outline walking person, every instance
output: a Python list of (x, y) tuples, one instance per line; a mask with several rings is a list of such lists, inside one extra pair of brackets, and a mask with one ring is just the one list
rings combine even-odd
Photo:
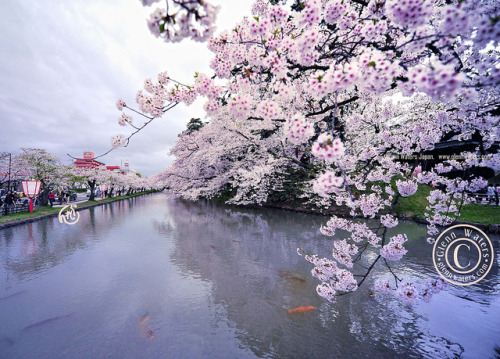
[(52, 208), (54, 203), (55, 197), (55, 193), (52, 191), (51, 190), (48, 197), (50, 204), (50, 205)]
[(63, 203), (64, 196), (65, 192), (64, 189), (60, 191), (59, 196), (59, 204), (62, 205)]
[(11, 191), (8, 191), (6, 196), (5, 199), (5, 214), (8, 215), (10, 210), (14, 205), (14, 196)]
[(490, 201), (495, 201), (495, 191), (493, 187), (492, 186), (488, 186), (487, 189), (487, 203), (489, 204), (492, 202)]
[(70, 200), (70, 192), (69, 190), (65, 190), (65, 195), (64, 200), (65, 198), (65, 203), (69, 204)]

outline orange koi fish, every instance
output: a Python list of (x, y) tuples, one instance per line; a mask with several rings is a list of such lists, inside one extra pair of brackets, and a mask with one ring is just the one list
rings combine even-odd
[(303, 306), (293, 309), (287, 309), (288, 313), (301, 313), (310, 311), (315, 309), (315, 307), (313, 306)]
[(150, 320), (149, 315), (144, 315), (140, 320), (140, 324), (146, 324), (149, 320), (149, 318)]
[(146, 324), (149, 322), (150, 318), (148, 314), (146, 314), (141, 318), (139, 322), (141, 326), (141, 328), (146, 337), (150, 338), (148, 339), (153, 339), (154, 337), (154, 333)]

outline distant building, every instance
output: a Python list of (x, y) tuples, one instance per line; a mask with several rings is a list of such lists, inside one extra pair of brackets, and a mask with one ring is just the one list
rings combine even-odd
[(129, 174), (135, 174), (136, 176), (137, 172), (137, 171), (134, 170), (129, 167), (129, 165), (128, 161), (126, 161), (124, 167), (121, 169), (124, 173)]
[(116, 173), (127, 174), (133, 174), (137, 175), (137, 172), (129, 167), (129, 165), (128, 161), (126, 161), (123, 167), (117, 165), (113, 165), (107, 166), (106, 167), (107, 170), (112, 171)]
[(112, 171), (115, 172), (121, 172), (120, 166), (116, 166), (110, 165), (112, 166), (106, 166), (106, 170)]
[(100, 166), (104, 166), (105, 164), (94, 159), (95, 156), (93, 152), (89, 152), (87, 151), (83, 153), (83, 158), (79, 159), (76, 159), (73, 163), (74, 166), (78, 168), (89, 169), (95, 168)]

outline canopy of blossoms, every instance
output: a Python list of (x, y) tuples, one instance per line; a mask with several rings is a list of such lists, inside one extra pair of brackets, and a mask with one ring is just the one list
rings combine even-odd
[[(300, 251), (314, 266), (312, 274), (319, 279), (318, 294), (332, 302), (339, 295), (355, 291), (366, 279), (376, 264), (387, 266), (389, 277), (374, 282), (378, 292), (395, 294), (410, 303), (428, 299), (445, 286), (440, 279), (421, 283), (411, 278), (400, 278), (391, 266), (406, 254), (404, 234), (389, 236), (388, 229), (399, 226), (393, 211), (401, 197), (414, 196), (419, 186), (431, 185), (437, 189), (430, 192), (427, 218), (430, 244), (439, 231), (437, 226), (450, 224), (459, 214), (461, 206), (469, 200), (469, 194), (485, 186), (484, 180), (469, 173), (480, 165), (500, 171), (500, 157), (494, 143), (499, 141), (499, 96), (500, 68), (498, 48), (500, 37), (500, 11), (498, 1), (350, 0), (302, 0), (288, 6), (257, 0), (250, 15), (230, 29), (210, 38), (207, 45), (214, 54), (210, 64), (214, 74), (196, 73), (192, 83), (184, 84), (174, 80), (165, 72), (159, 74), (156, 80), (148, 79), (136, 96), (137, 110), (118, 99), (118, 110), (131, 110), (147, 118), (143, 125), (135, 125), (131, 116), (123, 113), (118, 124), (134, 126), (135, 133), (179, 103), (190, 105), (197, 98), (204, 98), (207, 122), (197, 130), (183, 132), (172, 151), (177, 160), (157, 179), (174, 194), (191, 199), (216, 196), (229, 189), (232, 203), (265, 203), (270, 192), (283, 188), (291, 171), (302, 171), (305, 179), (301, 196), (321, 206), (334, 204), (348, 208), (352, 219), (334, 217), (320, 230), (326, 235), (335, 236), (338, 229), (351, 233), (347, 239), (335, 241), (331, 258), (323, 258)], [(154, 34), (172, 42), (189, 36), (201, 41), (211, 32), (216, 9), (205, 1), (174, 1), (184, 12), (183, 22), (173, 29), (169, 11), (153, 13), (149, 25)], [(420, 167), (419, 156), (452, 139), (462, 141), (470, 140), (474, 147), (459, 154), (463, 158)], [(112, 140), (113, 146), (127, 145), (130, 138), (120, 134)], [(379, 218), (379, 224), (373, 228), (357, 218)], [(366, 256), (368, 247), (376, 251), (375, 258)], [(415, 161), (400, 161), (397, 156), (407, 156)], [(355, 264), (361, 261), (366, 264), (361, 268)]]

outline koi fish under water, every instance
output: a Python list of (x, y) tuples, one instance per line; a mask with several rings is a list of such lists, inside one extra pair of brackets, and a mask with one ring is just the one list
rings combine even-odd
[(154, 337), (154, 332), (146, 325), (150, 319), (149, 315), (147, 314), (140, 318), (139, 325), (140, 323), (141, 327), (143, 332), (149, 339), (153, 339)]
[(28, 326), (23, 329), (23, 331), (28, 331), (33, 329), (37, 329), (40, 327), (52, 322), (61, 320), (72, 316), (75, 313), (71, 313), (69, 314), (68, 314), (60, 316), (47, 319)]
[(288, 313), (301, 313), (310, 311), (315, 309), (315, 307), (313, 306), (303, 306), (293, 309), (287, 309)]
[(11, 338), (7, 337), (1, 337), (0, 340), (0, 348), (6, 348), (11, 346), (14, 345), (14, 341)]
[(278, 271), (278, 275), (282, 278), (286, 280), (288, 282), (292, 284), (302, 284), (306, 282), (306, 279), (302, 278), (300, 275), (293, 273), (289, 271), (283, 271), (285, 270), (281, 271)]
[(15, 297), (22, 294), (26, 292), (26, 290), (25, 290), (18, 292), (4, 297), (0, 297), (0, 301), (12, 298), (13, 297)]
[(146, 324), (149, 320), (150, 319), (149, 315), (145, 315), (140, 319), (139, 323), (140, 321), (140, 324)]

